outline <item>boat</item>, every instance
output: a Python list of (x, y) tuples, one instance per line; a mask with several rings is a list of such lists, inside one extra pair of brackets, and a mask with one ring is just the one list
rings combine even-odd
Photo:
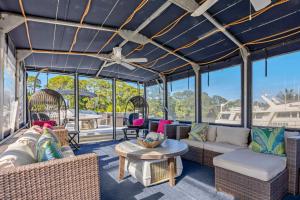
[[(282, 126), (294, 128), (300, 128), (300, 101), (295, 101), (290, 103), (278, 101), (275, 97), (270, 99), (267, 95), (262, 95), (261, 97), (265, 103), (261, 104), (256, 103), (252, 108), (253, 109), (252, 113), (252, 117), (253, 125), (259, 126), (263, 126), (280, 127)], [(241, 120), (241, 107), (235, 107), (227, 108), (226, 106), (229, 102), (220, 105), (220, 112), (216, 118), (215, 123), (228, 124), (239, 124)]]

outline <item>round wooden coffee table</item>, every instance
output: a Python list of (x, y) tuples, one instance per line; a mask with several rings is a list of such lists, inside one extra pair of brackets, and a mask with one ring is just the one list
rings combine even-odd
[(169, 180), (170, 185), (173, 186), (175, 185), (175, 173), (176, 175), (175, 160), (176, 156), (180, 156), (188, 151), (188, 146), (184, 143), (177, 140), (168, 139), (159, 146), (155, 148), (146, 148), (141, 146), (137, 144), (136, 140), (132, 140), (123, 142), (115, 146), (115, 150), (119, 156), (119, 180), (122, 180), (124, 178), (125, 168), (125, 158), (137, 159), (144, 160), (155, 160), (166, 159), (168, 160)]

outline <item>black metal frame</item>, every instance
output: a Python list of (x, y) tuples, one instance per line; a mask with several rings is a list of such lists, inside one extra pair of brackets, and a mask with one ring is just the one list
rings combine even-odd
[[(200, 123), (202, 120), (202, 113), (201, 98), (202, 94), (201, 96), (202, 88), (201, 90), (202, 86), (202, 78), (200, 70), (199, 71), (199, 77), (198, 81), (199, 89), (198, 93), (195, 92), (195, 95), (199, 94), (198, 95), (198, 105), (199, 105), (196, 111), (197, 113), (198, 111), (198, 121), (196, 121), (197, 119), (194, 120), (198, 123)], [(195, 80), (195, 84), (196, 86), (196, 81), (198, 80)], [(197, 98), (195, 96), (195, 102)], [(196, 116), (196, 112), (195, 114), (195, 118), (197, 118)]]
[[(239, 65), (241, 73), (241, 108), (241, 123), (239, 124), (233, 124), (215, 123), (211, 123), (211, 122), (208, 124), (214, 125), (218, 125), (234, 127), (243, 127), (244, 125), (244, 118), (243, 120), (244, 111), (243, 107), (244, 103), (244, 94), (243, 96), (244, 87), (243, 80), (244, 82), (243, 73), (244, 75), (243, 70), (244, 68), (242, 63), (238, 64), (231, 65), (223, 68), (222, 69), (224, 69), (236, 66), (237, 65)], [(200, 89), (199, 93), (200, 97), (199, 96), (200, 104), (201, 105), (202, 101), (202, 86), (200, 83), (199, 91)], [(206, 73), (208, 72), (207, 70), (203, 71), (200, 70), (200, 76), (199, 81), (202, 81), (202, 74)], [(203, 106), (199, 106), (200, 108), (201, 113), (200, 114), (200, 122), (203, 122), (202, 117), (202, 107)], [(219, 68), (218, 69), (214, 69), (208, 71), (210, 72), (220, 70)]]

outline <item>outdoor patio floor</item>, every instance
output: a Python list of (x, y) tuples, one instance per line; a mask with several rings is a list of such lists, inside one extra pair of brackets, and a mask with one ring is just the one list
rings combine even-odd
[[(118, 157), (114, 150), (114, 146), (118, 143), (111, 141), (96, 143), (82, 144), (80, 149), (75, 154), (83, 154), (91, 152), (97, 153), (100, 157), (99, 161), (100, 163), (100, 170), (101, 200), (156, 200), (160, 199), (181, 200), (225, 200), (233, 199), (233, 197), (216, 191), (214, 187), (214, 172), (212, 168), (200, 165), (196, 163), (184, 160), (183, 161), (183, 165), (184, 169), (181, 177), (177, 178), (175, 187), (170, 187), (168, 183), (165, 183), (149, 187), (145, 187), (130, 176), (126, 176), (124, 180), (120, 182), (117, 180), (118, 168)], [(300, 199), (300, 196), (296, 197), (288, 195), (283, 200), (293, 200)]]

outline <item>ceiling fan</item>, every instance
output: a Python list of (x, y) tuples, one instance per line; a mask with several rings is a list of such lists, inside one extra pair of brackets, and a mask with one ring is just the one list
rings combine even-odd
[(108, 63), (107, 63), (102, 67), (107, 67), (116, 64), (118, 64), (123, 66), (130, 70), (133, 70), (137, 67), (135, 67), (130, 63), (143, 63), (148, 61), (147, 58), (125, 58), (122, 54), (122, 48), (120, 47), (114, 47), (112, 52), (111, 57), (112, 62)]
[[(207, 0), (197, 8), (191, 15), (191, 16), (195, 17), (200, 16), (203, 14), (210, 8), (220, 0)], [(251, 3), (255, 10), (256, 11), (258, 11), (264, 8), (273, 2), (271, 1), (273, 0), (250, 0)]]

